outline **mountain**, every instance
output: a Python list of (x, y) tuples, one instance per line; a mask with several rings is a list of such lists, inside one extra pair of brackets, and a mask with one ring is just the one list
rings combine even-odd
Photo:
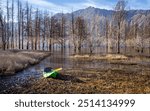
[[(99, 16), (101, 18), (100, 21), (100, 22), (104, 21), (106, 17), (110, 20), (112, 20), (112, 16), (114, 12), (113, 10), (109, 10), (96, 8), (92, 7), (87, 7), (89, 8), (79, 10), (72, 12), (72, 13), (68, 13), (64, 14), (65, 18), (70, 21), (71, 19), (71, 17), (73, 12), (74, 18), (75, 17), (82, 16), (84, 19), (90, 21), (88, 22), (92, 21), (93, 17)], [(138, 22), (136, 23), (140, 25), (147, 24), (150, 20), (150, 10), (130, 10), (128, 11), (127, 12), (127, 17), (126, 17), (128, 22)], [(59, 13), (55, 15), (55, 17), (60, 18), (61, 18), (62, 14), (60, 13)]]
[[(111, 10), (101, 9), (92, 7), (88, 7), (88, 8), (75, 11), (74, 12), (70, 13), (64, 14), (65, 18), (70, 19), (71, 19), (72, 13), (73, 13), (73, 14), (75, 18), (79, 16), (81, 16), (88, 20), (92, 19), (90, 18), (96, 16), (96, 15), (100, 16), (111, 17), (111, 16), (113, 13), (113, 11)], [(62, 14), (60, 13), (59, 13), (55, 15), (55, 17), (60, 18), (61, 18)]]

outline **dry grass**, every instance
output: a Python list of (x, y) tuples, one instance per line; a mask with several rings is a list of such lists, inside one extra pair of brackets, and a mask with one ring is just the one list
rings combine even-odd
[(51, 53), (46, 52), (36, 51), (30, 52), (32, 51), (0, 51), (0, 75), (6, 75), (15, 74), (15, 72), (21, 71), (23, 69), (29, 66), (30, 65), (36, 64), (44, 58), (50, 54)]
[(91, 56), (87, 55), (73, 55), (75, 56), (70, 56), (70, 58), (75, 59), (73, 58), (77, 59), (81, 58), (79, 59), (88, 58)]
[[(96, 56), (89, 56), (89, 57), (84, 55), (82, 56), (78, 55), (74, 57), (72, 56), (71, 58), (84, 61), (93, 60), (93, 58), (97, 60), (97, 62), (101, 62), (101, 60), (105, 60), (109, 63), (119, 64), (123, 64), (123, 66), (126, 64), (129, 67), (116, 67), (111, 68), (107, 69), (93, 68), (94, 69), (88, 68), (88, 67), (84, 69), (78, 68), (70, 69), (72, 68), (65, 69), (60, 73), (62, 73), (62, 77), (57, 79), (47, 78), (42, 78), (42, 77), (38, 80), (36, 81), (31, 79), (26, 83), (25, 83), (19, 87), (13, 88), (4, 93), (23, 93), (27, 94), (31, 93), (35, 93), (42, 94), (40, 93), (53, 94), (76, 94), (74, 93), (81, 94), (109, 94), (107, 93), (114, 94), (141, 94), (145, 93), (150, 94), (150, 72), (149, 65), (146, 65), (146, 67), (141, 68), (141, 65), (143, 65), (143, 63), (150, 62), (149, 58), (138, 57), (130, 58), (125, 56), (119, 55), (116, 58), (116, 55), (107, 56), (108, 59), (106, 59), (106, 56), (99, 56), (99, 58)], [(137, 67), (131, 67), (129, 66), (135, 65)], [(98, 61), (99, 59), (100, 57), (100, 61)]]
[(112, 60), (124, 60), (129, 58), (124, 55), (114, 54), (108, 54), (104, 56), (98, 56), (92, 55), (94, 56), (86, 55), (78, 55), (70, 56), (70, 58), (75, 59), (84, 59), (82, 58), (91, 59), (99, 59)]
[[(100, 61), (105, 60), (109, 62), (111, 64), (116, 64), (131, 65), (139, 65), (137, 64), (145, 65), (149, 65), (145, 63), (150, 63), (150, 59), (147, 57), (142, 57), (138, 56), (130, 57), (124, 55), (114, 54), (108, 54), (106, 55), (91, 55), (93, 56), (85, 55), (78, 55), (70, 56), (70, 59), (72, 59), (84, 61), (90, 61), (95, 60)], [(146, 64), (143, 64), (144, 63)]]
[(29, 85), (22, 85), (22, 87), (9, 90), (12, 92), (6, 92), (9, 93), (35, 93), (42, 94), (40, 93), (53, 94), (70, 94), (74, 93), (85, 94), (109, 94), (107, 93), (114, 94), (137, 94), (150, 93), (150, 85), (149, 87), (150, 82), (149, 77), (150, 79), (150, 70), (148, 71), (142, 72), (138, 71), (132, 72), (134, 71), (127, 71), (122, 69), (122, 70), (111, 69), (106, 71), (107, 70), (97, 70), (91, 69), (81, 70), (75, 69), (77, 70), (73, 70), (69, 69), (71, 70), (66, 70), (63, 72), (61, 73), (66, 74), (62, 76), (67, 79), (58, 79), (46, 78), (42, 78), (34, 82), (33, 82)]
[(108, 54), (104, 57), (106, 57), (106, 59), (111, 60), (124, 60), (128, 59), (128, 57), (124, 55), (114, 54)]

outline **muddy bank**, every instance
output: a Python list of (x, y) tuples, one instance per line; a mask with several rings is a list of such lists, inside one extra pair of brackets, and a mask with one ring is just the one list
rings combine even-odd
[(69, 70), (64, 70), (64, 72), (62, 72), (62, 78), (55, 79), (49, 78), (40, 78), (39, 80), (35, 81), (31, 79), (30, 81), (34, 81), (29, 84), (30, 83), (25, 83), (21, 86), (17, 88), (13, 88), (6, 92), (7, 93), (31, 93), (42, 94), (40, 93), (49, 94), (73, 94), (77, 93), (82, 94), (109, 94), (107, 93), (114, 94), (137, 94), (150, 93), (150, 71), (149, 69), (144, 71), (140, 70), (138, 70), (116, 69), (103, 70), (87, 69), (82, 70), (78, 69), (73, 69), (75, 70), (67, 69)]
[(106, 61), (110, 63), (111, 64), (115, 64), (130, 65), (142, 65), (149, 66), (150, 68), (150, 57), (146, 56), (130, 56), (118, 54), (109, 54), (105, 55), (90, 55), (92, 56), (88, 55), (74, 55), (70, 56), (70, 59), (78, 60), (83, 61), (92, 61), (94, 60), (102, 62), (100, 61)]
[[(88, 57), (81, 58), (83, 57), (70, 58), (70, 56), (62, 55), (59, 53), (55, 53), (45, 59), (38, 64), (38, 67), (31, 67), (27, 70), (23, 70), (26, 72), (22, 72), (23, 78), (26, 78), (27, 75), (34, 75), (20, 84), (20, 81), (16, 81), (17, 79), (9, 79), (15, 81), (15, 84), (18, 82), (19, 83), (18, 85), (14, 85), (10, 87), (10, 85), (3, 85), (6, 86), (2, 89), (1, 89), (0, 93), (11, 93), (9, 94), (16, 93), (21, 93), (30, 94), (34, 93), (39, 94), (43, 93), (46, 94), (70, 94), (74, 93), (85, 94), (91, 94), (89, 93), (96, 94), (106, 94), (104, 93), (119, 94), (137, 94), (150, 93), (150, 67), (150, 60), (149, 58), (133, 57), (128, 57), (127, 55), (127, 59), (106, 59), (108, 60), (102, 59), (95, 59)], [(48, 78), (44, 78), (42, 77), (42, 73), (44, 68), (49, 66), (55, 68), (63, 67), (63, 70), (59, 73), (61, 73), (61, 77), (56, 79)], [(18, 74), (18, 80), (19, 79), (21, 74)], [(39, 76), (36, 79), (35, 76)], [(12, 84), (12, 81), (10, 81), (10, 84)], [(5, 80), (2, 82), (5, 83)], [(35, 69), (34, 71), (32, 70)]]
[(50, 53), (49, 52), (35, 51), (20, 51), (14, 50), (16, 51), (0, 51), (0, 76), (12, 75), (16, 73), (17, 72), (21, 71), (26, 68), (30, 66), (31, 65), (33, 65), (39, 63), (41, 60), (50, 55)]
[(128, 59), (128, 57), (124, 55), (114, 54), (109, 54), (105, 55), (76, 55), (70, 56), (70, 58), (75, 59), (91, 59), (104, 60), (119, 60), (124, 59), (122, 60)]

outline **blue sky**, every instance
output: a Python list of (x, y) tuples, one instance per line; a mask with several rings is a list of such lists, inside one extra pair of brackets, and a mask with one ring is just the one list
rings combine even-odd
[[(86, 8), (90, 6), (103, 9), (113, 9), (118, 0), (29, 0), (27, 1), (35, 7), (39, 7), (37, 8), (49, 10), (54, 13), (62, 12), (63, 11), (64, 13), (71, 12), (73, 8), (74, 11), (80, 9)], [(128, 2), (128, 9), (150, 9), (150, 0), (127, 0)], [(23, 1), (23, 2), (28, 0), (20, 0)], [(7, 0), (3, 0), (5, 1)]]

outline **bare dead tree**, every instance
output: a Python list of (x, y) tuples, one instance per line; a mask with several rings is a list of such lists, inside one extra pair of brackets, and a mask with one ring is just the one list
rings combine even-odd
[(25, 28), (24, 23), (24, 9), (22, 8), (22, 4), (20, 4), (20, 11), (21, 21), (20, 19), (21, 23), (21, 31), (22, 43), (21, 42), (22, 46), (22, 49), (24, 49), (24, 26)]
[(150, 56), (150, 17), (148, 17), (147, 20), (147, 24), (144, 25), (144, 39), (146, 40), (147, 44), (145, 44), (147, 47), (149, 51), (148, 50)]
[(2, 43), (2, 50), (6, 50), (6, 45), (7, 41), (6, 34), (6, 19), (5, 15), (3, 19), (2, 12), (0, 12), (0, 26), (1, 30), (0, 33), (1, 31)]
[(144, 34), (145, 36), (144, 31), (144, 27), (142, 26), (141, 30), (140, 28), (140, 33), (141, 43), (140, 50), (141, 54), (144, 53), (144, 41), (145, 37)]
[(46, 27), (46, 46), (48, 52), (49, 50), (49, 46), (50, 42), (49, 44), (50, 40), (50, 17), (49, 12), (47, 12), (46, 17), (46, 23), (45, 21)]
[(48, 37), (48, 41), (49, 39), (48, 44), (48, 48), (50, 52), (52, 49), (52, 30), (51, 32), (52, 28), (52, 21), (53, 23), (52, 17), (52, 13), (50, 18), (48, 18), (48, 34), (49, 32)]
[(44, 16), (41, 21), (42, 28), (41, 29), (42, 41), (42, 50), (46, 50), (44, 49), (45, 43), (45, 37), (46, 29), (45, 25), (46, 27), (45, 20), (45, 14), (42, 16)]
[(148, 23), (148, 24), (145, 30), (147, 35), (148, 40), (149, 38), (149, 44), (148, 42), (149, 46), (148, 44), (149, 48), (149, 56), (150, 54), (150, 17), (147, 19)]
[(14, 28), (14, 34), (15, 40), (14, 44), (15, 42), (15, 48), (18, 49), (19, 47), (18, 46), (18, 42), (16, 41), (20, 41), (18, 39), (18, 32), (17, 28), (18, 28), (16, 24)]
[[(128, 26), (126, 28), (126, 50), (127, 52), (127, 48), (131, 51), (129, 52), (134, 52), (136, 49), (136, 44), (137, 32), (137, 28), (138, 30), (137, 26), (138, 28), (137, 24), (133, 23), (132, 23), (128, 24)], [(127, 41), (128, 41), (128, 42), (127, 43)], [(133, 43), (133, 41), (134, 41), (134, 42)]]
[(18, 6), (18, 16), (17, 14), (18, 22), (18, 45), (20, 50), (21, 48), (21, 5), (20, 0), (18, 0), (17, 4)]
[(27, 40), (26, 47), (27, 51), (29, 49), (29, 45), (30, 35), (29, 36), (30, 32), (30, 26), (29, 13), (30, 13), (29, 10), (29, 5), (27, 1), (26, 4), (26, 29), (27, 37), (26, 42)]
[(62, 12), (61, 19), (59, 22), (58, 28), (59, 26), (58, 32), (59, 34), (57, 40), (59, 43), (60, 45), (61, 43), (61, 51), (64, 52), (65, 45), (66, 33), (66, 18), (65, 18), (63, 13)]
[(6, 1), (6, 15), (4, 14), (3, 16), (3, 10), (5, 9), (2, 9), (2, 4), (0, 1), (0, 35), (1, 39), (2, 49), (5, 50), (9, 48), (9, 43), (8, 45), (9, 41), (9, 31), (10, 33), (9, 28), (9, 22), (8, 24), (9, 20), (9, 3), (10, 2)]
[[(53, 51), (55, 47), (54, 46), (55, 44), (59, 45), (57, 44), (61, 44), (61, 40), (62, 42), (61, 37), (61, 23), (57, 18), (53, 17), (55, 18), (54, 21), (53, 26), (52, 24), (52, 29), (50, 30), (53, 30)], [(57, 49), (57, 46), (56, 47)]]
[(39, 14), (39, 10), (37, 8), (35, 16), (35, 32), (34, 30), (35, 34), (35, 50), (39, 49), (37, 47), (38, 42), (37, 44), (38, 40), (37, 38), (38, 36), (38, 26)]
[(11, 15), (11, 48), (14, 49), (14, 0), (12, 0), (12, 4)]
[(76, 27), (75, 33), (77, 37), (77, 42), (78, 44), (77, 45), (79, 55), (81, 52), (82, 45), (84, 41), (85, 40), (86, 40), (88, 34), (87, 29), (86, 23), (84, 19), (81, 17), (77, 17), (76, 21), (75, 22), (75, 29)]
[(127, 5), (125, 1), (126, 0), (119, 0), (115, 7), (114, 16), (113, 14), (114, 18), (115, 24), (117, 27), (117, 52), (119, 55), (120, 51), (120, 47), (121, 33), (121, 29), (122, 23), (125, 19), (126, 15), (126, 5)]
[(37, 37), (38, 41), (38, 50), (42, 49), (41, 48), (41, 23), (42, 17), (40, 16), (42, 16), (41, 12), (39, 12), (38, 25), (38, 39)]
[(33, 45), (33, 28), (32, 15), (32, 6), (30, 6), (29, 13), (29, 34), (31, 42), (31, 47), (32, 51), (34, 46)]
[(48, 13), (44, 12), (44, 16), (42, 22), (43, 22), (43, 26), (42, 24), (43, 28), (41, 29), (42, 31), (42, 35), (43, 39), (42, 37), (43, 42), (42, 40), (43, 46), (42, 44), (42, 49), (45, 50), (46, 41), (47, 31), (47, 27), (48, 29), (47, 24), (47, 14)]
[(106, 53), (110, 53), (108, 52), (109, 50), (109, 23), (107, 17), (106, 19), (105, 26), (105, 30), (106, 42)]
[(7, 38), (7, 49), (9, 49), (9, 43), (10, 31), (10, 24), (9, 26), (10, 20), (9, 22), (10, 18), (10, 13), (9, 4), (9, 0), (7, 0), (7, 7), (6, 5), (7, 9), (7, 30), (6, 28), (7, 32), (7, 36), (6, 34)]
[(87, 39), (88, 47), (90, 55), (91, 53), (92, 55), (95, 49), (96, 51), (97, 44), (99, 44), (99, 39), (100, 29), (99, 25), (100, 27), (100, 16), (97, 15), (93, 17), (91, 22), (92, 23), (88, 24), (89, 31)]
[(46, 10), (44, 17), (44, 21), (45, 31), (44, 35), (45, 33), (45, 39), (43, 40), (45, 40), (44, 44), (45, 50), (49, 51), (47, 50), (49, 50), (48, 46), (49, 42), (49, 34), (50, 36), (49, 29), (50, 31), (49, 27), (50, 28), (49, 24), (50, 16), (49, 18), (49, 14)]
[(125, 21), (124, 28), (124, 45), (125, 53), (126, 55), (127, 48), (127, 44), (126, 41), (127, 43), (127, 38), (130, 27), (128, 30), (129, 25), (127, 21)]
[(73, 11), (72, 10), (71, 17), (71, 35), (73, 40), (72, 40), (74, 47), (74, 53), (76, 53), (77, 49), (76, 51), (77, 47), (76, 41), (75, 28), (75, 19)]
[[(138, 39), (137, 38), (138, 32), (138, 24), (136, 23), (135, 22), (133, 26), (133, 30), (134, 40)], [(137, 47), (137, 45), (135, 41), (134, 48), (135, 52), (137, 50), (138, 52)], [(132, 33), (131, 32), (131, 34), (132, 34)]]
[[(52, 48), (52, 45), (53, 44), (53, 49), (54, 51), (54, 38), (55, 40), (58, 36), (59, 32), (57, 31), (59, 31), (58, 27), (59, 29), (58, 19), (57, 19), (53, 16), (52, 15), (50, 22), (50, 26), (51, 24), (50, 29), (50, 39), (53, 39), (53, 43), (52, 44), (51, 43), (49, 47), (50, 48)], [(51, 42), (51, 41), (50, 40), (50, 42)]]
[[(95, 17), (93, 17), (93, 20), (91, 24), (90, 25), (90, 30), (89, 28), (90, 32), (89, 37), (87, 39), (89, 51), (90, 54), (94, 53), (93, 52), (95, 47), (94, 38), (93, 36), (95, 36), (96, 25)], [(95, 38), (96, 38), (97, 37), (95, 37)]]

